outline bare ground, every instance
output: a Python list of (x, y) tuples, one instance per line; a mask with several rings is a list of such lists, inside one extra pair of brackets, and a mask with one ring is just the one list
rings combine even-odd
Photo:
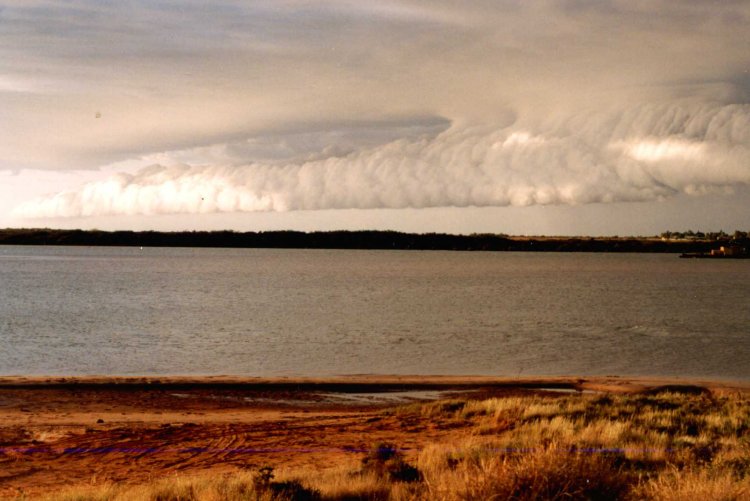
[(515, 380), (483, 377), (382, 377), (352, 376), (327, 379), (264, 379), (203, 377), (137, 378), (90, 377), (82, 378), (0, 378), (0, 497), (7, 498), (47, 493), (72, 485), (95, 485), (107, 482), (140, 483), (177, 473), (227, 472), (264, 466), (324, 468), (359, 461), (368, 448), (379, 441), (397, 444), (409, 457), (430, 443), (455, 441), (468, 432), (460, 422), (383, 411), (419, 398), (462, 396), (482, 398), (542, 391), (549, 394), (572, 391), (638, 392), (664, 386), (675, 386), (687, 391), (750, 392), (748, 384), (692, 381), (607, 378), (556, 378)]

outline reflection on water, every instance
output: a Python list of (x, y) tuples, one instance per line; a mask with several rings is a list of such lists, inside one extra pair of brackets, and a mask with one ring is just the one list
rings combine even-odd
[(326, 402), (341, 404), (386, 404), (405, 403), (421, 401), (437, 400), (444, 397), (451, 392), (444, 391), (422, 390), (416, 391), (399, 391), (377, 392), (339, 393), (327, 393), (323, 395)]
[(389, 251), (28, 247), (0, 247), (0, 374), (186, 374), (287, 375), (380, 374), (597, 375), (658, 375), (750, 379), (750, 261), (679, 260), (675, 255), (645, 255)]

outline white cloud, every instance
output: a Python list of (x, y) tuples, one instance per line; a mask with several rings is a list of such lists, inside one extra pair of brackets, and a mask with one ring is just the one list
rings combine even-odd
[(636, 139), (628, 144), (619, 143), (612, 146), (623, 148), (628, 156), (638, 161), (650, 163), (668, 160), (699, 161), (705, 159), (706, 151), (706, 144), (693, 142), (677, 139), (670, 139), (656, 140), (646, 139), (640, 140)]
[(62, 169), (88, 168), (143, 155), (257, 137), (269, 128), (280, 129), (328, 120), (340, 122), (415, 116), (443, 116), (457, 123), (477, 122), (500, 128), (513, 114), (560, 115), (622, 103), (629, 104), (674, 99), (679, 92), (693, 95), (706, 85), (730, 87), (748, 68), (747, 45), (750, 6), (745, 2), (637, 2), (616, 0), (548, 2), (422, 2), (405, 0), (371, 3), (357, 1), (303, 2), (240, 2), (226, 0), (214, 2), (63, 2), (0, 2), (0, 58), (3, 62), (0, 86), (25, 92), (0, 92), (0, 167)]
[[(583, 117), (531, 131), (521, 124), (497, 130), (455, 126), (432, 138), (402, 139), (343, 155), (292, 163), (255, 163), (244, 165), (153, 165), (131, 174), (115, 174), (107, 179), (22, 204), (15, 213), (23, 217), (68, 217), (106, 215), (275, 211), (301, 210), (491, 206), (517, 206), (654, 200), (679, 194), (750, 184), (750, 146), (743, 128), (750, 115), (750, 106), (725, 106), (700, 102), (646, 108), (618, 116), (600, 115)], [(596, 127), (578, 128), (579, 123), (592, 123)]]
[[(750, 136), (748, 53), (750, 3), (742, 1), (692, 2), (607, 0), (432, 2), (392, 0), (375, 4), (352, 0), (306, 1), (128, 2), (0, 2), (0, 169), (79, 171), (126, 160), (158, 164), (139, 171), (127, 168), (105, 180), (98, 176), (78, 188), (61, 182), (50, 196), (28, 189), (34, 199), (18, 205), (16, 215), (70, 217), (109, 214), (151, 214), (314, 209), (557, 205), (664, 199), (678, 193), (701, 193), (747, 185)], [(413, 130), (407, 125), (417, 117), (443, 117)], [(357, 126), (397, 121), (403, 125), (383, 127)]]

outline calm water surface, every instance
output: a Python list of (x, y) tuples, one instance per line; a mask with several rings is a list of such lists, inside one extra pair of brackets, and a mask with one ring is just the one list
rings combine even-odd
[(0, 374), (159, 374), (320, 375), (372, 373), (388, 374), (587, 375), (658, 375), (750, 380), (750, 260), (680, 260), (674, 255), (308, 250), (30, 247), (0, 246)]

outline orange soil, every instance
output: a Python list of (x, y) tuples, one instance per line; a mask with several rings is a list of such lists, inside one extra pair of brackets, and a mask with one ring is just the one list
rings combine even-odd
[[(225, 472), (262, 466), (323, 468), (345, 463), (356, 464), (374, 442), (391, 442), (413, 455), (428, 443), (452, 441), (468, 433), (465, 424), (444, 419), (430, 420), (415, 415), (401, 416), (382, 411), (397, 404), (374, 400), (350, 403), (326, 399), (325, 392), (368, 392), (431, 389), (447, 391), (446, 395), (471, 391), (476, 398), (533, 392), (545, 388), (631, 392), (666, 384), (687, 384), (683, 381), (655, 381), (612, 378), (555, 378), (520, 380), (478, 377), (360, 377), (331, 379), (169, 378), (0, 378), (0, 497), (41, 494), (74, 485), (94, 485), (106, 482), (141, 483), (175, 473)], [(750, 391), (749, 385), (690, 382), (717, 391)]]

